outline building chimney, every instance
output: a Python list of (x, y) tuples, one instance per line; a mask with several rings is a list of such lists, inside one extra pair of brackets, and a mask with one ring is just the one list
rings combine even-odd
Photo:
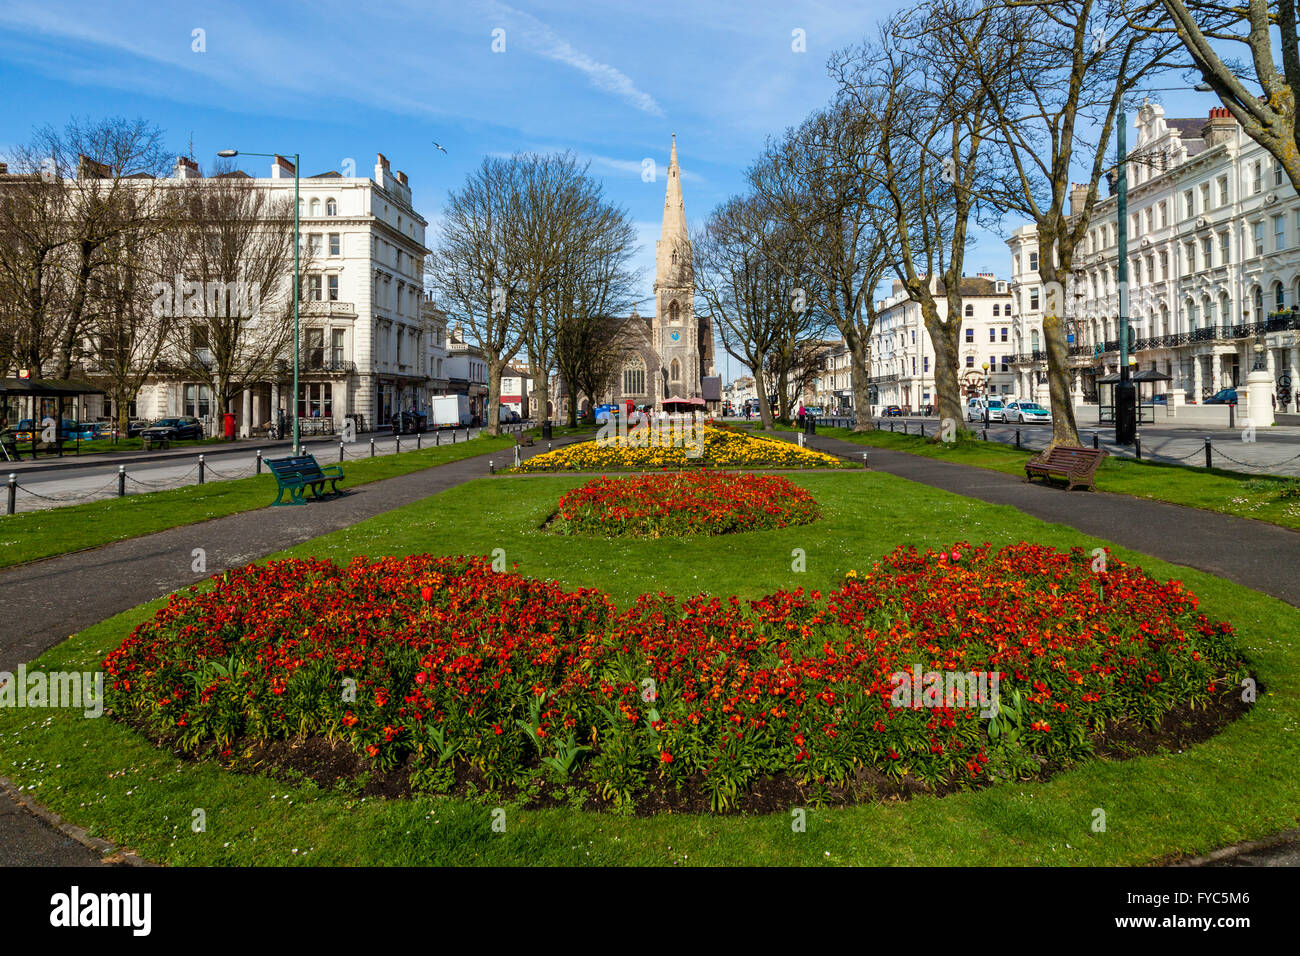
[(177, 156), (176, 163), (173, 172), (173, 178), (178, 179), (191, 179), (202, 178), (197, 163), (185, 156)]
[(1233, 140), (1236, 136), (1237, 121), (1226, 107), (1215, 107), (1210, 109), (1207, 123), (1202, 129), (1202, 135), (1208, 149), (1221, 143)]
[(395, 175), (397, 179), (401, 184), (405, 186), (409, 185), (407, 175), (402, 171), (397, 171)]
[(295, 168), (293, 163), (279, 154), (275, 155), (271, 169), (271, 179), (293, 178), (295, 172)]
[(981, 272), (976, 274), (977, 278), (992, 280), (995, 278), (995, 274), (990, 272)]
[(1071, 216), (1080, 215), (1083, 211), (1087, 200), (1088, 192), (1088, 186), (1084, 184), (1073, 184), (1069, 193), (1070, 213)]
[(8, 173), (7, 163), (3, 162), (0, 162), (0, 176)]
[(383, 169), (388, 170), (390, 166), (388, 159), (381, 153), (377, 153), (377, 165), (382, 167)]

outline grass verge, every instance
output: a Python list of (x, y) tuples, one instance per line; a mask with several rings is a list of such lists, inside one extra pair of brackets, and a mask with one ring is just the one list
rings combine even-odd
[[(268, 506), (275, 496), (275, 480), (269, 473), (244, 478), (219, 481), (176, 489), (130, 495), (58, 508), (0, 517), (0, 568), (11, 566)], [(480, 437), (452, 445), (426, 447), (421, 450), (344, 462), (345, 488), (389, 478), (513, 446), (513, 437), (501, 436), (496, 438)]]
[[(788, 812), (757, 816), (629, 816), (503, 806), (505, 831), (493, 830), (495, 803), (430, 796), (389, 802), (299, 780), (229, 773), (214, 765), (179, 760), (111, 719), (87, 719), (67, 711), (0, 710), (0, 767), (39, 801), (94, 833), (163, 863), (207, 865), (479, 865), (736, 865), (922, 864), (937, 865), (1132, 865), (1210, 849), (1295, 826), (1300, 817), (1300, 778), (1292, 772), (1300, 753), (1295, 727), (1300, 719), (1300, 610), (1225, 580), (1112, 546), (1113, 553), (1161, 578), (1179, 577), (1200, 597), (1206, 614), (1234, 622), (1252, 666), (1268, 688), (1253, 711), (1212, 739), (1182, 752), (1082, 764), (1043, 782), (998, 786), (973, 792), (835, 809), (808, 808), (806, 832), (793, 833)], [(564, 475), (478, 480), (301, 545), (284, 555), (331, 557), (419, 552), (489, 554), (498, 547), (525, 574), (556, 578), (567, 586), (597, 586), (625, 604), (647, 589), (684, 595), (704, 591), (753, 598), (779, 588), (828, 588), (849, 568), (861, 568), (899, 544), (934, 546), (962, 537), (974, 542), (1037, 541), (1061, 548), (1107, 544), (1071, 529), (884, 474), (857, 471), (803, 474), (790, 479), (813, 492), (825, 516), (815, 525), (717, 537), (674, 540), (669, 561), (661, 541), (565, 539), (540, 530), (560, 494), (584, 480)], [(50, 670), (91, 669), (130, 629), (164, 603), (158, 600), (96, 625), (46, 653), (37, 665)], [(198, 808), (204, 810), (208, 829), (195, 834), (190, 825)], [(794, 549), (805, 552), (807, 572), (792, 571)], [(1106, 832), (1092, 831), (1097, 807), (1106, 811)]]
[[(1097, 490), (1171, 503), (1268, 522), (1300, 531), (1300, 482), (1291, 476), (1246, 474), (1219, 469), (1208, 469), (1137, 460), (1110, 455), (1102, 461), (1096, 475)], [(817, 434), (867, 446), (905, 452), (1024, 477), (1024, 464), (1035, 452), (969, 437), (948, 443), (889, 431), (857, 432), (842, 428), (819, 428)]]

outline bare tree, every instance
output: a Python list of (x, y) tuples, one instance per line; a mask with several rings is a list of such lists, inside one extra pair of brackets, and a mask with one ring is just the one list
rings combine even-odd
[(809, 337), (819, 315), (798, 276), (810, 276), (803, 264), (804, 249), (783, 225), (768, 204), (753, 196), (732, 198), (714, 210), (701, 233), (693, 241), (696, 288), (725, 349), (754, 374), (763, 428), (772, 431), (774, 424), (768, 396), (776, 390), (782, 416), (788, 418), (789, 399), (784, 379), (795, 363), (797, 344)]
[[(780, 140), (770, 140), (761, 158), (747, 174), (751, 185), (808, 252), (802, 260), (811, 277), (790, 276), (795, 282), (805, 282), (818, 307), (840, 334), (850, 355), (857, 431), (870, 430), (869, 349), (876, 318), (875, 291), (896, 259), (896, 234), (878, 208), (884, 197), (859, 173), (869, 148), (865, 127), (848, 108), (843, 105), (817, 112), (797, 128), (789, 129)], [(770, 255), (773, 264), (788, 274), (793, 263), (783, 255)]]
[[(175, 184), (181, 219), (173, 242), (163, 249), (163, 278), (154, 287), (154, 313), (171, 319), (168, 353), (188, 377), (211, 384), (215, 409), (227, 412), (236, 394), (250, 386), (277, 376), (286, 353), (293, 352), (292, 288), (294, 261), (294, 240), (292, 199), (278, 199), (243, 173), (219, 173), (213, 177), (184, 180)], [(312, 262), (304, 250), (300, 263), (300, 285)], [(167, 278), (168, 264), (176, 270)]]
[[(858, 174), (881, 195), (871, 206), (879, 230), (896, 230), (897, 242), (893, 271), (919, 309), (935, 352), (935, 388), (940, 418), (963, 421), (958, 380), (958, 342), (963, 316), (963, 274), (970, 227), (989, 211), (1001, 190), (988, 145), (995, 121), (987, 88), (1004, 85), (998, 9), (974, 0), (936, 0), (885, 21), (878, 42), (837, 53), (829, 66), (839, 85), (836, 108), (859, 123)], [(966, 47), (950, 44), (948, 30), (957, 22), (971, 33), (972, 42)]]
[(575, 222), (566, 262), (560, 267), (554, 300), (556, 314), (554, 353), (558, 369), (570, 396), (568, 422), (575, 425), (579, 397), (585, 394), (594, 406), (599, 397), (611, 391), (629, 350), (628, 312), (634, 304), (634, 286), (638, 277), (629, 262), (636, 246), (635, 229), (623, 209), (600, 201)]
[[(1068, 362), (1066, 281), (1072, 272), (1076, 249), (1088, 232), (1117, 114), (1128, 96), (1152, 74), (1170, 68), (1177, 40), (1130, 27), (1122, 0), (1004, 0), (996, 26), (1002, 62), (990, 64), (981, 45), (988, 41), (967, 18), (954, 18), (946, 35), (952, 46), (967, 53), (970, 74), (977, 78), (994, 112), (998, 158), (1009, 168), (1017, 184), (1007, 204), (1035, 222), (1039, 252), (1039, 274), (1046, 290), (1043, 324), (1053, 425), (1053, 444), (1078, 445)], [(1072, 174), (1085, 169), (1087, 195), (1079, 209), (1070, 205)]]
[[(1250, 137), (1277, 159), (1293, 184), (1300, 191), (1300, 130), (1297, 126), (1296, 90), (1300, 88), (1300, 39), (1296, 33), (1300, 17), (1300, 4), (1293, 0), (1244, 0), (1232, 3), (1197, 0), (1160, 0), (1156, 2), (1129, 0), (1134, 9), (1133, 23), (1141, 30), (1174, 30), (1203, 77)], [(1250, 65), (1222, 55), (1220, 51), (1242, 50)], [(1173, 26), (1162, 26), (1161, 11), (1167, 15)], [(1246, 84), (1252, 79), (1262, 92), (1251, 91)], [(1281, 70), (1274, 51), (1280, 52)]]
[[(179, 232), (174, 222), (171, 229), (160, 231), (138, 229), (123, 233), (102, 247), (103, 262), (99, 268), (85, 320), (93, 361), (89, 379), (103, 387), (111, 402), (119, 432), (126, 433), (130, 403), (157, 368), (171, 338), (175, 316), (155, 307), (157, 283), (172, 284), (176, 262), (173, 251), (178, 244)], [(154, 197), (160, 206), (172, 197), (161, 194)], [(159, 220), (169, 218), (165, 209), (157, 211)]]
[(42, 176), (42, 159), (28, 147), (20, 147), (9, 156), (9, 172), (0, 177), (0, 308), (3, 312), (4, 370), (27, 368), (34, 377), (42, 377), (56, 352), (66, 314), (68, 288), (63, 267), (64, 253), (71, 239), (65, 216), (62, 186), (52, 172)]

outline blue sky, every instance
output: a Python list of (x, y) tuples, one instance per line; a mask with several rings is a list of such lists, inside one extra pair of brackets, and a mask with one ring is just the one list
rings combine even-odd
[[(64, 123), (71, 115), (147, 117), (165, 129), (174, 152), (192, 153), (206, 167), (222, 147), (302, 153), (304, 174), (342, 168), (349, 158), (364, 175), (380, 151), (410, 176), (417, 209), (432, 222), (450, 189), (488, 153), (570, 148), (583, 157), (638, 224), (643, 247), (638, 262), (650, 268), (661, 215), (670, 134), (677, 133), (689, 225), (697, 227), (715, 204), (743, 188), (743, 171), (768, 137), (825, 103), (833, 90), (824, 63), (834, 49), (859, 41), (900, 2), (811, 2), (804, 0), (501, 3), (496, 0), (344, 2), (217, 3), (201, 6), (114, 0), (99, 2), (7, 0), (0, 8), (0, 85), (6, 100), (0, 119), (0, 149), (28, 138), (34, 125)], [(967, 271), (1007, 274), (1010, 256), (998, 236), (984, 236), (968, 256)], [(649, 157), (661, 165), (656, 182), (642, 182), (642, 162)], [(805, 33), (806, 53), (791, 49), (794, 30)], [(504, 30), (504, 52), (493, 52), (494, 30)], [(246, 169), (263, 173), (260, 160), (248, 159)]]

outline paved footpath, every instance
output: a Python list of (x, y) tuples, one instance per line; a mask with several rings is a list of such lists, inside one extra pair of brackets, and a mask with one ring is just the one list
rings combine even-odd
[[(357, 487), (350, 495), (301, 507), (265, 508), (0, 571), (0, 607), (21, 609), (22, 630), (0, 633), (0, 670), (10, 670), (85, 627), (229, 567), (238, 566), (450, 488), (487, 473), (487, 455)], [(1028, 484), (1016, 476), (875, 448), (868, 449), (872, 468), (991, 503), (1009, 505), (1047, 521), (1063, 524), (1170, 561), (1198, 568), (1300, 605), (1300, 534), (1260, 522), (1111, 494), (1074, 492)], [(0, 796), (0, 865), (98, 865), (100, 857)], [(1270, 850), (1241, 858), (1244, 865), (1291, 865), (1300, 863), (1300, 843), (1293, 837)], [(813, 446), (860, 461), (864, 446), (816, 435)], [(193, 548), (205, 548), (208, 573), (200, 576), (191, 570)], [(546, 449), (540, 445), (523, 451), (526, 457)], [(556, 440), (558, 446), (581, 439)]]

